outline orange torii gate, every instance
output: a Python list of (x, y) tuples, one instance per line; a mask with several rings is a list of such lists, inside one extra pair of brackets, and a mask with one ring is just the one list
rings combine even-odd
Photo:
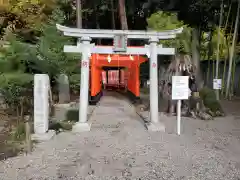
[(111, 55), (101, 54), (92, 54), (90, 60), (90, 90), (91, 100), (96, 101), (98, 101), (100, 96), (101, 96), (102, 84), (102, 72), (103, 72), (102, 68), (105, 67), (122, 67), (126, 68), (124, 71), (128, 73), (127, 84), (127, 89), (130, 94), (134, 97), (138, 98), (140, 95), (140, 89), (139, 91), (140, 82), (139, 78), (140, 72), (139, 68), (140, 64), (146, 61), (147, 61), (147, 59), (141, 56), (137, 55), (124, 55), (114, 54), (110, 56)]

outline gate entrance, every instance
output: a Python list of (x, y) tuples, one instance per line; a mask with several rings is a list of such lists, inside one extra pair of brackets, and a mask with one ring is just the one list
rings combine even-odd
[(115, 54), (111, 55), (103, 54), (92, 54), (90, 62), (90, 86), (91, 102), (97, 102), (101, 96), (102, 92), (102, 86), (105, 87), (126, 88), (129, 94), (130, 93), (132, 97), (139, 98), (140, 94), (140, 82), (139, 78), (140, 72), (139, 67), (141, 63), (142, 63), (148, 60), (142, 56), (136, 55), (127, 55)]
[[(123, 67), (128, 67), (132, 73), (128, 76), (132, 78), (133, 83), (136, 78), (136, 74), (139, 74), (139, 65), (136, 60), (130, 61), (129, 60), (135, 59), (141, 55), (147, 55), (150, 61), (150, 100), (150, 123), (146, 124), (149, 131), (165, 131), (165, 126), (159, 121), (158, 110), (158, 59), (158, 55), (175, 55), (175, 48), (165, 48), (158, 44), (160, 40), (172, 39), (176, 37), (176, 34), (182, 33), (183, 28), (173, 30), (169, 30), (161, 32), (151, 31), (138, 31), (116, 30), (87, 29), (69, 28), (61, 25), (57, 25), (57, 29), (63, 32), (67, 36), (75, 37), (80, 39), (76, 46), (72, 46), (64, 45), (64, 52), (77, 53), (82, 53), (81, 76), (79, 110), (79, 122), (73, 127), (73, 131), (81, 132), (82, 131), (90, 131), (91, 124), (87, 122), (87, 118), (89, 91), (89, 71), (96, 79), (93, 84), (94, 86), (94, 95), (101, 87), (101, 69), (94, 67), (94, 63), (99, 65), (98, 60), (102, 66), (111, 66), (111, 60), (122, 58), (123, 61), (115, 61), (115, 63), (121, 62)], [(127, 39), (138, 39), (149, 40), (150, 44), (143, 47), (127, 47)], [(90, 43), (92, 38), (99, 39), (114, 39), (114, 46), (96, 46)], [(138, 91), (135, 84), (131, 86), (129, 82), (128, 89), (137, 94)], [(93, 69), (89, 69), (91, 61), (93, 61), (92, 65)], [(101, 55), (100, 59), (96, 58)]]

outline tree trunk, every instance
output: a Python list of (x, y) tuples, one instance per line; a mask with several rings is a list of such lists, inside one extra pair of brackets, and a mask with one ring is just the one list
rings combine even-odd
[(211, 30), (209, 34), (208, 46), (208, 50), (207, 57), (208, 62), (207, 77), (207, 84), (209, 82), (210, 78), (210, 68), (211, 64), (210, 61), (211, 63), (211, 58), (213, 53), (212, 46), (213, 32), (213, 30)]
[[(218, 34), (217, 49), (217, 53), (216, 66), (216, 70), (215, 79), (218, 79), (219, 77), (219, 64), (220, 56), (219, 58), (220, 54), (219, 55), (220, 51), (220, 47), (221, 41), (220, 43), (221, 37), (220, 38), (221, 33), (221, 29), (223, 16), (223, 0), (222, 0), (221, 7), (221, 12), (219, 21)], [(216, 97), (218, 101), (219, 99), (219, 91), (218, 89), (214, 92), (216, 92)]]
[(235, 26), (233, 38), (232, 43), (230, 54), (229, 64), (228, 75), (227, 79), (226, 94), (225, 96), (227, 97), (225, 98), (229, 97), (230, 87), (231, 75), (232, 71), (233, 59), (236, 43), (237, 37), (238, 28), (239, 20), (239, 16), (240, 4), (240, 0), (238, 1), (238, 5), (236, 17)]
[(195, 65), (196, 69), (196, 70), (195, 74), (197, 87), (198, 91), (203, 87), (203, 82), (202, 75), (200, 67), (200, 48), (199, 44), (200, 40), (199, 32), (199, 28), (193, 28), (192, 33), (192, 56), (193, 64)]
[(229, 46), (230, 46), (229, 42), (228, 38), (229, 40), (229, 36), (231, 37), (233, 27), (234, 21), (233, 19), (232, 21), (230, 31), (230, 35), (228, 35), (228, 33), (226, 36), (226, 30), (228, 25), (229, 17), (232, 7), (232, 2), (231, 2), (228, 13), (226, 22), (224, 27), (224, 31), (227, 47), (227, 54), (225, 58), (224, 65), (223, 76), (222, 80), (223, 88), (221, 92), (221, 96), (222, 95), (225, 93), (226, 89), (225, 83), (226, 73), (227, 60), (229, 60), (230, 50)]
[(82, 28), (82, 4), (81, 0), (77, 0), (76, 10), (77, 22), (77, 28)]
[(125, 4), (125, 0), (118, 0), (119, 8), (119, 13), (121, 24), (121, 29), (124, 30), (128, 30), (128, 26), (126, 13)]
[[(98, 12), (97, 5), (98, 4), (94, 4), (95, 17), (96, 27), (98, 29), (100, 29), (99, 19), (98, 16), (99, 16), (97, 12)], [(101, 39), (97, 39), (97, 45), (101, 45)]]
[(110, 0), (111, 6), (112, 20), (112, 29), (116, 29), (115, 20), (115, 15), (114, 4), (114, 0)]

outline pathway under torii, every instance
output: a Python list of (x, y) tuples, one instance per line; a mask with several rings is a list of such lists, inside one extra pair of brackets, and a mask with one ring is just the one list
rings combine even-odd
[[(64, 45), (64, 52), (73, 53), (82, 53), (81, 76), (79, 110), (79, 120), (73, 127), (73, 131), (78, 132), (86, 131), (90, 131), (91, 125), (87, 120), (88, 101), (89, 85), (89, 70), (90, 58), (92, 53), (99, 54), (118, 54), (141, 55), (147, 55), (150, 59), (150, 100), (150, 122), (147, 126), (148, 130), (153, 131), (165, 131), (165, 126), (159, 121), (158, 110), (158, 69), (157, 71), (158, 63), (157, 58), (159, 54), (166, 55), (175, 55), (175, 48), (165, 48), (161, 46), (163, 45), (158, 45), (159, 41), (169, 39), (174, 39), (176, 35), (182, 33), (183, 28), (173, 30), (169, 30), (160, 32), (152, 31), (142, 31), (120, 30), (113, 30), (91, 29), (85, 29), (71, 28), (63, 26), (57, 24), (57, 29), (63, 32), (65, 36), (75, 37), (80, 39), (76, 46)], [(150, 45), (145, 45), (145, 47), (127, 47), (127, 39), (140, 39), (149, 40)], [(95, 44), (91, 44), (91, 40), (94, 39), (114, 39), (114, 47), (95, 46)]]

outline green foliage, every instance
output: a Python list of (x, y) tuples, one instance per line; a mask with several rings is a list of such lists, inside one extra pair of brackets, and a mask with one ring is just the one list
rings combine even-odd
[[(211, 43), (211, 47), (213, 51), (212, 55), (211, 55), (210, 59), (216, 60), (217, 56), (217, 52), (218, 40), (218, 28), (217, 26), (214, 30), (213, 28), (213, 35), (212, 40), (213, 41), (209, 42), (209, 37), (210, 33), (208, 33), (204, 32), (203, 35), (201, 42), (201, 59), (206, 60), (207, 60), (207, 54), (209, 50), (208, 43)], [(223, 29), (220, 29), (220, 43), (219, 54), (220, 60), (223, 59), (225, 59), (228, 53), (228, 44), (226, 40), (225, 34)]]
[[(159, 12), (153, 14), (147, 19), (148, 25), (149, 28), (155, 30), (160, 31), (167, 30), (171, 30), (182, 27), (184, 28), (183, 32), (177, 36), (177, 38), (173, 40), (165, 40), (160, 42), (165, 46), (170, 47), (176, 47), (178, 51), (184, 53), (191, 54), (191, 28), (186, 25), (183, 21), (179, 21), (176, 13), (171, 13), (159, 11)], [(226, 56), (228, 52), (228, 44), (227, 44), (224, 31), (221, 28), (220, 33), (220, 59), (224, 59)], [(203, 36), (201, 39), (201, 59), (206, 59), (208, 51), (209, 35), (209, 33), (203, 32)], [(216, 59), (217, 54), (218, 32), (218, 28), (213, 29), (213, 36), (212, 40), (211, 45), (213, 52), (211, 59)]]
[(11, 24), (14, 28), (15, 29), (26, 28), (39, 29), (40, 26), (41, 28), (41, 24), (47, 20), (47, 17), (56, 6), (56, 1), (54, 0), (27, 0), (29, 1), (23, 0), (3, 0), (5, 1), (0, 1), (0, 14), (6, 22), (2, 24)]
[(25, 140), (26, 135), (25, 124), (24, 122), (20, 122), (12, 131), (11, 133), (11, 137), (10, 137), (12, 141), (21, 141)]
[(55, 130), (57, 133), (61, 131), (59, 130), (63, 130), (68, 131), (72, 130), (72, 128), (73, 124), (77, 121), (73, 122), (75, 121), (63, 121), (59, 122), (54, 122), (49, 125), (49, 129)]
[[(69, 74), (74, 73), (78, 70), (77, 65), (79, 62), (80, 58), (79, 54), (78, 56), (72, 54), (68, 54), (63, 52), (64, 45), (68, 45), (72, 44), (72, 39), (63, 35), (56, 29), (56, 23), (60, 23), (61, 24), (64, 20), (64, 16), (61, 10), (58, 9), (54, 10), (54, 11), (49, 23), (44, 25), (42, 31), (43, 33), (39, 40), (37, 47), (39, 60), (36, 64), (36, 67), (41, 67), (40, 70), (41, 71), (50, 75), (50, 76), (54, 76), (61, 73)], [(43, 64), (40, 66), (38, 65)]]
[(159, 11), (159, 12), (152, 14), (147, 20), (149, 29), (156, 30), (156, 31), (171, 30), (179, 28), (184, 27), (184, 29), (183, 33), (179, 34), (176, 39), (172, 40), (162, 40), (161, 43), (162, 44), (167, 47), (176, 47), (178, 51), (179, 52), (188, 53), (188, 55), (191, 51), (190, 45), (191, 43), (191, 29), (181, 21), (179, 21), (176, 13), (171, 13)]
[(179, 21), (177, 17), (177, 14), (171, 13), (160, 11), (158, 12), (153, 14), (147, 19), (148, 25), (150, 29), (159, 30), (171, 30), (182, 27), (184, 25), (183, 22)]
[(76, 94), (79, 92), (80, 88), (80, 74), (74, 74), (70, 76), (69, 79), (70, 88), (73, 93)]
[[(4, 73), (0, 75), (0, 87), (3, 88), (7, 87), (10, 84), (14, 84), (20, 86), (28, 85), (32, 85), (33, 81), (33, 76), (32, 74), (20, 73)], [(26, 88), (29, 88), (29, 86), (26, 86)]]
[(79, 110), (77, 109), (70, 109), (72, 110), (68, 110), (66, 114), (66, 121), (77, 122), (79, 118)]
[(12, 73), (7, 74), (5, 73), (0, 75), (0, 92), (2, 95), (4, 99), (4, 101), (7, 105), (11, 111), (11, 113), (15, 114), (18, 116), (22, 116), (30, 111), (32, 106), (31, 98), (29, 97), (32, 97), (33, 79), (33, 75), (30, 74)]
[(22, 42), (18, 39), (12, 34), (8, 36), (8, 40), (9, 44), (5, 47), (0, 49), (2, 53), (1, 63), (2, 67), (0, 67), (1, 72), (25, 72), (27, 63), (33, 61), (35, 58), (36, 60), (36, 49), (32, 46), (28, 44)]
[(0, 59), (0, 73), (8, 72), (8, 65), (7, 61), (6, 61), (2, 59)]
[(214, 113), (218, 112), (218, 111), (222, 113), (223, 111), (221, 106), (219, 102), (220, 101), (217, 101), (216, 95), (214, 91), (214, 90), (211, 89), (207, 87), (203, 87), (200, 91), (199, 93), (201, 98), (202, 99), (205, 106), (207, 108), (212, 112)]

